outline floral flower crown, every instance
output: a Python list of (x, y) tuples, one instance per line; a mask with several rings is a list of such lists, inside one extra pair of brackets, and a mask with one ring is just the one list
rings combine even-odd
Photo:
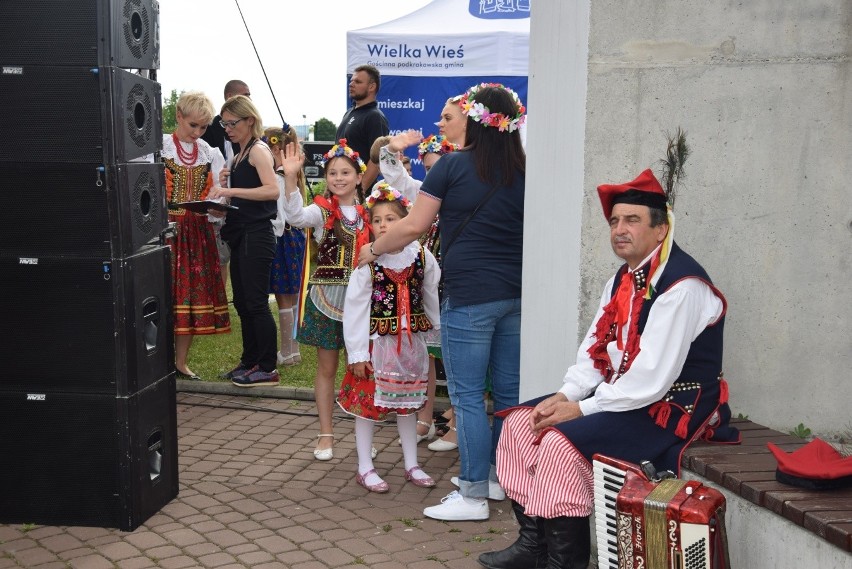
[[(496, 127), (501, 132), (507, 131), (511, 133), (518, 129), (525, 121), (525, 113), (526, 109), (515, 92), (502, 84), (494, 83), (482, 83), (471, 87), (463, 96), (454, 98), (464, 114), (470, 118), (486, 127)], [(494, 87), (502, 89), (509, 93), (517, 106), (517, 112), (512, 118), (501, 113), (491, 113), (489, 109), (482, 104), (472, 100), (481, 88)]]
[(410, 208), (410, 201), (402, 195), (399, 191), (393, 188), (386, 182), (382, 181), (374, 185), (372, 190), (365, 200), (365, 206), (370, 209), (377, 203), (399, 201), (404, 208)]
[(458, 149), (458, 145), (452, 143), (447, 140), (446, 136), (442, 135), (437, 135), (432, 134), (421, 141), (418, 146), (418, 155), (422, 158), (425, 154), (430, 153), (438, 154), (440, 156), (450, 153)]
[(344, 137), (336, 144), (323, 156), (322, 163), (323, 169), (332, 158), (344, 156), (349, 158), (356, 163), (360, 173), (364, 173), (367, 168), (357, 152), (348, 146), (347, 145), (347, 141)]

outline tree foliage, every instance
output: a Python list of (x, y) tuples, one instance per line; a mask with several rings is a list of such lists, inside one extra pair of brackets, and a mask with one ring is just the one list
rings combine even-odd
[(177, 126), (176, 119), (176, 105), (179, 95), (176, 90), (173, 89), (168, 97), (165, 98), (163, 102), (163, 132), (167, 134), (173, 133)]
[(314, 129), (314, 140), (321, 141), (334, 141), (338, 127), (333, 122), (324, 117), (315, 122)]

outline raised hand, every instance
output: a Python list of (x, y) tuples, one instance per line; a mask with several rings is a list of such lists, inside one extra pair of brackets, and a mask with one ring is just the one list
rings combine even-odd
[(391, 152), (400, 152), (411, 145), (419, 144), (422, 139), (422, 133), (416, 130), (410, 129), (410, 130), (394, 135), (390, 140), (387, 146)]
[(286, 176), (296, 176), (301, 169), (304, 163), (305, 156), (301, 148), (297, 143), (291, 142), (286, 145), (283, 154), (281, 161)]

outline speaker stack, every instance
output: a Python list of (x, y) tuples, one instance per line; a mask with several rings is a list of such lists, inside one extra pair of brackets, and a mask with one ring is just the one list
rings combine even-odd
[(163, 166), (154, 161), (162, 147), (162, 102), (156, 71), (159, 66), (159, 4), (153, 0), (0, 0), (0, 250), (0, 313), (4, 330), (0, 349), (0, 523), (100, 526), (132, 531), (178, 494), (176, 411), (172, 337), (171, 258), (163, 236), (168, 227)]

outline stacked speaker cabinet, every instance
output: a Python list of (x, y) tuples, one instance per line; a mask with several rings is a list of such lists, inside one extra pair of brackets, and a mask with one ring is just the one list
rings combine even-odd
[(133, 530), (177, 495), (178, 485), (170, 252), (163, 239), (168, 225), (163, 166), (157, 162), (162, 145), (162, 102), (155, 71), (159, 66), (159, 5), (153, 0), (0, 0), (0, 283), (0, 307), (5, 331), (0, 347), (0, 522), (100, 526)]

